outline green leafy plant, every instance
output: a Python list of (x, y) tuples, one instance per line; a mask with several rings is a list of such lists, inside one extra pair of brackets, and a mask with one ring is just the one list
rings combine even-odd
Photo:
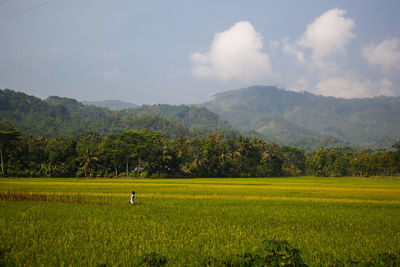
[(135, 264), (135, 266), (164, 266), (167, 262), (167, 261), (166, 257), (161, 254), (159, 254), (152, 252), (154, 253), (146, 254), (145, 254), (138, 258)]
[(290, 245), (287, 241), (273, 240), (264, 240), (262, 244), (256, 253), (257, 257), (259, 257), (263, 263), (269, 264), (269, 266), (307, 266), (303, 262), (301, 255), (300, 250)]
[(291, 246), (287, 241), (273, 240), (264, 240), (261, 246), (257, 249), (255, 253), (251, 253), (247, 252), (235, 255), (230, 256), (224, 259), (217, 259), (212, 257), (208, 257), (199, 265), (204, 266), (227, 266), (231, 267), (258, 266), (308, 266), (304, 264), (300, 254), (300, 250)]

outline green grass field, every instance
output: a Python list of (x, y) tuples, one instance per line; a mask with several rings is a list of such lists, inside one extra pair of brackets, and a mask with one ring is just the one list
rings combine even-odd
[[(0, 192), (15, 192), (27, 196), (35, 194), (48, 197), (44, 200), (26, 199), (0, 199), (0, 234), (1, 264), (30, 265), (81, 265), (96, 266), (101, 264), (112, 265), (130, 265), (140, 255), (155, 252), (165, 255), (170, 266), (195, 265), (208, 256), (223, 257), (256, 249), (264, 239), (274, 239), (285, 240), (301, 250), (304, 262), (310, 265), (326, 265), (338, 259), (365, 261), (375, 254), (385, 252), (396, 253), (400, 251), (400, 179), (298, 177), (294, 178), (209, 179), (70, 179), (0, 178)], [(137, 206), (128, 205), (131, 190), (136, 190)]]

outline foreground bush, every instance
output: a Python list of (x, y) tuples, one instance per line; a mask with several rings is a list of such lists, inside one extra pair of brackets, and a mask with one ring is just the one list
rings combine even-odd
[(378, 254), (370, 259), (370, 261), (366, 262), (359, 262), (350, 260), (346, 261), (342, 261), (340, 260), (336, 262), (331, 265), (333, 267), (344, 267), (348, 266), (355, 267), (376, 267), (380, 266), (391, 267), (399, 267), (400, 265), (400, 253), (397, 254), (399, 255), (388, 253), (380, 253), (382, 254)]
[(237, 267), (252, 266), (307, 266), (303, 261), (301, 257), (300, 252), (297, 248), (293, 248), (287, 241), (271, 240), (265, 240), (255, 253), (250, 253), (248, 252), (236, 255), (230, 256), (224, 259), (218, 259), (211, 257), (205, 259), (200, 265), (203, 266), (239, 266)]
[(145, 254), (138, 258), (134, 266), (164, 266), (167, 262), (167, 261), (166, 257), (160, 254), (155, 253), (151, 253), (149, 254)]
[[(209, 257), (202, 261), (198, 266), (211, 267), (242, 267), (277, 266), (288, 267), (293, 266), (300, 266), (304, 267), (309, 266), (302, 261), (300, 250), (291, 246), (287, 241), (273, 240), (264, 240), (261, 246), (253, 253), (246, 252), (241, 254), (233, 255), (223, 259), (218, 259), (213, 257)], [(367, 262), (359, 262), (351, 260), (344, 261), (340, 260), (328, 265), (332, 267), (345, 267), (349, 266), (354, 267), (376, 267), (380, 266), (391, 267), (400, 267), (400, 251), (398, 255), (394, 254), (386, 253), (379, 254), (373, 257)]]

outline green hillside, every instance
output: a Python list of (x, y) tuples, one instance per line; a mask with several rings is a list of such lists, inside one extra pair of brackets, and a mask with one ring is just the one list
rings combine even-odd
[(300, 93), (282, 90), (271, 86), (256, 86), (248, 88), (217, 94), (214, 99), (200, 106), (172, 105), (161, 104), (155, 105), (148, 105), (116, 111), (105, 108), (82, 104), (74, 99), (52, 96), (44, 100), (8, 89), (0, 90), (0, 120), (8, 120), (23, 132), (46, 136), (53, 136), (77, 134), (92, 131), (103, 135), (130, 130), (138, 131), (145, 128), (150, 131), (165, 132), (168, 137), (191, 136), (205, 135), (214, 131), (222, 132), (225, 137), (231, 137), (240, 133), (232, 127), (237, 128), (247, 135), (255, 135), (269, 142), (276, 141), (281, 144), (296, 146), (310, 150), (320, 147), (332, 147), (352, 145), (356, 147), (378, 149), (387, 148), (400, 139), (400, 97), (380, 97), (369, 99), (341, 99), (330, 97), (317, 96), (309, 93)]
[(187, 106), (176, 106), (164, 105), (144, 106), (133, 109), (119, 111), (115, 111), (105, 108), (84, 105), (74, 99), (52, 96), (44, 100), (8, 89), (0, 90), (0, 121), (7, 120), (14, 124), (18, 129), (26, 133), (44, 136), (55, 136), (77, 134), (87, 132), (96, 132), (104, 135), (110, 133), (121, 132), (131, 130), (139, 131), (145, 128), (150, 131), (163, 132), (169, 137), (173, 138), (181, 136), (195, 136), (202, 135), (216, 131), (224, 132), (225, 135), (235, 135), (233, 128), (226, 122), (219, 120), (217, 115), (203, 107)]
[(159, 116), (169, 118), (177, 121), (191, 128), (202, 129), (207, 129), (211, 131), (230, 131), (234, 129), (227, 121), (219, 119), (219, 115), (206, 108), (193, 105), (189, 106), (183, 105), (175, 105), (159, 104), (157, 105), (145, 105), (132, 109), (126, 110), (124, 113), (136, 116), (144, 114), (148, 115)]
[(400, 136), (400, 97), (379, 97), (368, 99), (342, 99), (331, 97), (319, 96), (304, 92), (300, 93), (279, 89), (273, 86), (256, 86), (218, 94), (210, 101), (202, 105), (221, 115), (221, 117), (240, 129), (245, 130), (253, 130), (259, 133), (273, 138), (281, 143), (305, 147), (316, 144), (323, 145), (335, 144), (340, 145), (350, 144), (361, 147), (377, 148), (390, 147)]
[(111, 110), (117, 110), (115, 111), (122, 110), (131, 108), (135, 108), (138, 106), (137, 105), (127, 102), (116, 100), (107, 100), (103, 101), (80, 101), (82, 104), (87, 105), (95, 106), (100, 107), (105, 107), (110, 109)]

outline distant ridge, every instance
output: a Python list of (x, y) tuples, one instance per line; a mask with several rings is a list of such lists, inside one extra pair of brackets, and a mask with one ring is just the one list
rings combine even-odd
[(139, 106), (136, 105), (131, 103), (118, 100), (105, 100), (103, 101), (80, 101), (82, 104), (86, 105), (90, 105), (100, 107), (105, 107), (111, 109), (109, 110), (113, 110), (117, 111), (131, 108), (135, 108)]
[(343, 99), (316, 95), (306, 92), (301, 93), (280, 89), (274, 86), (255, 86), (216, 94), (212, 99), (202, 105), (217, 113), (234, 126), (242, 130), (252, 130), (275, 139), (280, 143), (294, 145), (303, 147), (310, 143), (318, 142), (323, 139), (344, 144), (350, 144), (366, 148), (390, 148), (392, 144), (400, 139), (400, 97), (380, 97), (360, 99)]
[(220, 120), (218, 115), (203, 107), (178, 105), (180, 106), (166, 105), (158, 105), (144, 106), (116, 111), (92, 105), (85, 105), (75, 99), (56, 96), (51, 96), (44, 100), (19, 92), (7, 89), (0, 89), (0, 121), (6, 120), (13, 124), (17, 129), (27, 134), (33, 134), (39, 136), (66, 136), (90, 132), (94, 132), (104, 135), (117, 132), (146, 130), (152, 132), (163, 132), (169, 138), (203, 136), (215, 131), (221, 132), (228, 137), (238, 133), (225, 121)]
[(45, 100), (8, 89), (0, 90), (0, 120), (7, 120), (15, 125), (17, 129), (29, 134), (48, 136), (70, 135), (93, 131), (103, 135), (114, 132), (145, 129), (158, 132), (165, 132), (168, 137), (194, 136), (205, 135), (212, 132), (220, 132), (225, 136), (234, 136), (240, 133), (233, 127), (243, 130), (240, 134), (255, 135), (269, 142), (274, 141), (284, 145), (295, 146), (310, 150), (320, 147), (334, 147), (351, 145), (356, 148), (390, 149), (393, 144), (400, 140), (400, 97), (380, 97), (365, 99), (343, 99), (319, 96), (305, 92), (301, 93), (283, 90), (272, 86), (255, 86), (238, 90), (226, 92), (215, 95), (214, 99), (205, 103), (201, 106), (169, 105), (164, 104), (148, 105), (116, 111), (92, 105), (85, 105), (71, 98), (51, 96)]

